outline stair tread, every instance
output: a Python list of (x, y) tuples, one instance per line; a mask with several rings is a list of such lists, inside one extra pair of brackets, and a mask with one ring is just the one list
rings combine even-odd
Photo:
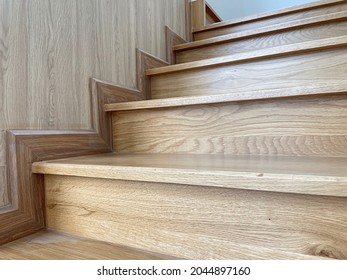
[(74, 236), (49, 230), (45, 230), (10, 243), (0, 246), (0, 260), (85, 260), (161, 260), (176, 259), (176, 258), (155, 253), (148, 252), (128, 247), (116, 245), (112, 243), (106, 242)]
[(198, 105), (202, 105), (223, 103), (243, 101), (247, 101), (264, 99), (283, 98), (305, 96), (312, 96), (334, 94), (342, 94), (347, 93), (346, 86), (337, 85), (336, 86), (322, 87), (317, 87), (315, 86), (303, 88), (286, 88), (270, 90), (264, 90), (233, 93), (216, 95), (200, 96), (191, 96), (171, 98), (154, 99), (139, 101), (124, 102), (107, 104), (105, 106), (105, 111), (109, 112), (122, 111), (165, 108)]
[(328, 49), (334, 47), (341, 47), (347, 45), (347, 36), (341, 36), (337, 37), (322, 39), (300, 43), (291, 44), (277, 47), (264, 49), (248, 52), (235, 54), (226, 56), (207, 59), (191, 62), (155, 68), (149, 69), (145, 73), (150, 76), (159, 75), (202, 68), (228, 64), (233, 63), (238, 63), (252, 60), (257, 59), (261, 59), (278, 56), (282, 56), (297, 53), (301, 53), (318, 50)]
[(273, 191), (282, 192), (303, 193), (324, 195), (347, 196), (347, 158), (339, 157), (299, 157), (277, 156), (257, 156), (211, 155), (155, 154), (122, 154), (108, 153), (98, 155), (35, 163), (32, 168), (34, 173), (114, 179), (119, 180), (142, 181), (196, 185)]
[(319, 23), (322, 22), (333, 21), (341, 19), (345, 19), (347, 16), (347, 12), (345, 11), (340, 12), (309, 18), (296, 20), (272, 25), (248, 30), (210, 38), (181, 44), (174, 46), (174, 51), (180, 51), (212, 45), (227, 42), (234, 40), (239, 40), (243, 38), (248, 38), (254, 36), (270, 33), (278, 31), (282, 31), (296, 28)]
[(202, 26), (194, 29), (194, 32), (198, 32), (220, 28), (232, 25), (241, 24), (247, 22), (252, 21), (277, 15), (285, 14), (298, 11), (301, 10), (313, 8), (325, 5), (342, 3), (345, 1), (343, 0), (323, 0), (321, 1), (317, 1), (300, 5), (298, 5), (286, 8), (276, 10), (243, 17), (224, 21), (219, 23), (215, 23), (210, 25)]

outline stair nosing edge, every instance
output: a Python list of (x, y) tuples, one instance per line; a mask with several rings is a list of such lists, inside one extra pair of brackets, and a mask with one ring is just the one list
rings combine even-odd
[[(308, 26), (322, 24), (332, 22), (341, 21), (347, 18), (347, 12), (343, 11), (326, 15), (318, 16), (306, 19), (301, 19), (269, 26), (261, 27), (260, 28), (243, 31), (225, 35), (218, 36), (210, 38), (187, 43), (179, 44), (173, 47), (174, 52), (185, 51), (198, 48), (202, 48), (206, 46), (221, 44), (223, 43), (255, 37), (272, 33), (280, 32), (288, 30), (295, 29)], [(297, 23), (297, 25), (293, 25), (293, 23)]]
[(302, 5), (298, 5), (273, 11), (261, 13), (254, 15), (247, 16), (239, 18), (228, 20), (218, 23), (208, 25), (196, 28), (193, 31), (193, 33), (198, 33), (215, 29), (223, 28), (229, 25), (235, 25), (242, 24), (248, 22), (264, 19), (276, 15), (281, 15), (293, 13), (302, 10), (307, 10), (326, 6), (340, 4), (346, 2), (343, 0), (328, 0), (324, 1), (316, 1), (311, 3), (307, 3)]
[(230, 103), (248, 101), (252, 101), (272, 99), (289, 98), (313, 96), (318, 96), (338, 94), (347, 94), (347, 88), (340, 86), (336, 86), (332, 91), (332, 87), (322, 88), (317, 88), (315, 87), (303, 89), (290, 89), (286, 92), (283, 88), (280, 90), (276, 89), (270, 90), (256, 91), (232, 93), (226, 94), (203, 96), (190, 96), (184, 97), (156, 99), (108, 104), (104, 105), (104, 111), (109, 112), (141, 110), (152, 109), (169, 108), (202, 105), (208, 105), (226, 103)]
[(291, 44), (283, 46), (248, 52), (226, 56), (185, 63), (162, 67), (149, 69), (145, 72), (147, 76), (156, 76), (180, 72), (189, 71), (211, 67), (224, 66), (222, 65), (234, 64), (269, 58), (311, 52), (335, 48), (343, 47), (347, 45), (347, 35), (311, 41), (308, 42)]

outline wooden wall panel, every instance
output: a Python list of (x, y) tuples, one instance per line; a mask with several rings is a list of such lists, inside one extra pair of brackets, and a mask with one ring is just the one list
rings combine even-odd
[(327, 257), (341, 259), (347, 259), (347, 206), (345, 198), (288, 194), (205, 187), (204, 188), (185, 185), (163, 184), (58, 176), (46, 176), (47, 223), (49, 228), (83, 236), (135, 247), (155, 252), (167, 254), (182, 258), (203, 259), (281, 259)]
[(158, 153), (227, 154), (278, 155), (335, 156), (347, 156), (347, 95), (329, 95), (331, 96), (293, 98), (272, 100), (243, 102), (200, 106), (191, 106), (180, 108), (171, 108), (117, 112), (113, 113), (114, 148), (116, 152), (125, 153)]
[(93, 77), (129, 87), (136, 87), (136, 71), (135, 67), (136, 55), (135, 48), (138, 47), (165, 60), (165, 24), (185, 38), (185, 0), (179, 0), (74, 0), (0, 0), (0, 131), (11, 129), (89, 129), (91, 125), (89, 78)]

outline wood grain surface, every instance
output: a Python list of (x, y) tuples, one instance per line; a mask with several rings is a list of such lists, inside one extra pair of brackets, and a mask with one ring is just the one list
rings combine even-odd
[[(275, 25), (264, 28), (254, 29), (244, 32), (234, 33), (227, 36), (222, 36), (206, 40), (196, 41), (191, 43), (180, 45), (175, 50), (177, 63), (183, 63), (221, 56), (231, 55), (232, 54), (263, 49), (290, 44), (322, 39), (346, 35), (347, 25), (347, 11), (342, 13), (326, 15), (307, 20), (303, 20)], [(339, 22), (334, 22), (336, 18), (341, 18)], [(319, 22), (320, 19), (324, 22)]]
[(170, 64), (175, 64), (176, 62), (174, 51), (174, 46), (182, 44), (188, 42), (185, 40), (174, 32), (173, 32), (167, 25), (165, 29), (166, 41), (166, 61)]
[[(157, 72), (163, 72), (163, 74), (152, 76), (151, 82), (152, 92), (152, 98), (162, 98), (186, 96), (208, 95), (239, 92), (289, 88), (295, 88), (304, 92), (306, 88), (316, 88), (330, 86), (347, 86), (346, 76), (345, 74), (347, 62), (346, 47), (342, 47), (334, 49), (318, 50), (312, 52), (300, 54), (288, 55), (280, 57), (257, 59), (253, 61), (240, 61), (227, 65), (210, 66), (206, 67), (201, 62), (193, 62), (185, 64), (181, 64), (184, 68), (178, 68), (165, 67), (170, 73), (164, 74), (166, 70), (158, 68)], [(187, 70), (192, 66), (195, 71)], [(211, 62), (215, 60), (210, 58)]]
[(104, 84), (97, 80), (91, 79), (90, 83), (91, 105), (92, 110), (91, 115), (92, 122), (91, 124), (92, 130), (47, 130), (33, 131), (35, 130), (9, 131), (6, 132), (7, 152), (6, 154), (8, 183), (7, 188), (10, 204), (0, 209), (0, 244), (6, 243), (41, 230), (45, 226), (44, 211), (44, 184), (43, 177), (39, 175), (33, 175), (30, 167), (33, 162), (37, 161), (78, 156), (112, 151), (112, 143), (111, 122), (110, 115), (106, 114), (103, 109), (107, 102), (138, 100), (139, 96), (138, 92), (115, 86), (114, 87), (110, 84)]
[(341, 86), (332, 86), (313, 88), (315, 87), (307, 88), (303, 90), (292, 88), (268, 90), (253, 91), (227, 94), (199, 96), (191, 96), (171, 98), (144, 100), (140, 100), (128, 102), (114, 103), (109, 103), (105, 104), (105, 110), (108, 112), (137, 110), (161, 108), (180, 107), (208, 104), (229, 103), (240, 101), (252, 101), (268, 99), (286, 98), (293, 97), (316, 96), (328, 95), (347, 94), (347, 88), (343, 85)]
[(317, 1), (312, 3), (308, 3), (301, 6), (287, 8), (282, 10), (272, 11), (262, 14), (253, 15), (248, 17), (223, 22), (200, 28), (194, 30), (194, 40), (200, 40), (223, 35), (231, 33), (238, 32), (261, 27), (302, 19), (339, 12), (347, 10), (347, 4), (344, 0), (332, 1)]
[(297, 156), (346, 156), (347, 122), (347, 95), (330, 95), (330, 96), (298, 98), (243, 102), (226, 104), (206, 105), (177, 108), (130, 111), (121, 111), (113, 113), (114, 151), (122, 153), (165, 153), (218, 154), (286, 155)]
[(23, 238), (17, 241), (0, 246), (0, 260), (151, 260), (174, 259), (171, 257), (143, 251), (106, 242), (80, 237), (79, 237), (52, 231), (44, 230), (27, 237)]
[[(91, 129), (90, 97), (88, 89), (89, 78), (93, 77), (128, 87), (136, 88), (136, 55), (135, 48), (138, 47), (163, 59), (166, 57), (165, 36), (165, 24), (171, 28), (182, 37), (186, 37), (185, 20), (185, 0), (132, 0), (128, 1), (120, 0), (111, 1), (77, 0), (34, 0), (30, 1), (18, 0), (0, 0), (0, 131), (11, 129)], [(0, 147), (4, 139), (0, 139)], [(5, 161), (3, 156), (0, 161)]]
[(34, 163), (32, 169), (34, 173), (83, 177), (161, 183), (170, 183), (201, 186), (246, 189), (278, 192), (347, 197), (347, 173), (346, 169), (347, 159), (336, 157), (309, 157), (253, 156), (218, 155), (148, 154), (129, 154), (123, 155), (111, 153), (76, 158)]
[(193, 30), (197, 28), (201, 28), (205, 26), (206, 24), (206, 1), (204, 0), (191, 0), (191, 12), (192, 26)]
[(120, 244), (159, 253), (166, 254), (181, 258), (198, 259), (303, 259), (320, 257), (342, 259), (347, 259), (347, 206), (345, 198), (288, 194), (215, 188), (203, 188), (186, 185), (162, 184), (57, 176), (46, 176), (47, 224), (49, 228), (87, 237)]
[(1, 206), (5, 206), (9, 204), (9, 192), (7, 182), (6, 170), (6, 166), (0, 166), (0, 204)]

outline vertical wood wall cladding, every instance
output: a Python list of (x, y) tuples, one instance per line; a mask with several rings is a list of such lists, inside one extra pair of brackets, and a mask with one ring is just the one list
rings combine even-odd
[(136, 87), (135, 48), (139, 48), (165, 60), (165, 24), (185, 38), (185, 0), (179, 0), (54, 0), (0, 0), (0, 206), (7, 204), (5, 170), (5, 129), (89, 129), (91, 121), (90, 114), (90, 96), (88, 86), (88, 78), (93, 77), (128, 87)]

